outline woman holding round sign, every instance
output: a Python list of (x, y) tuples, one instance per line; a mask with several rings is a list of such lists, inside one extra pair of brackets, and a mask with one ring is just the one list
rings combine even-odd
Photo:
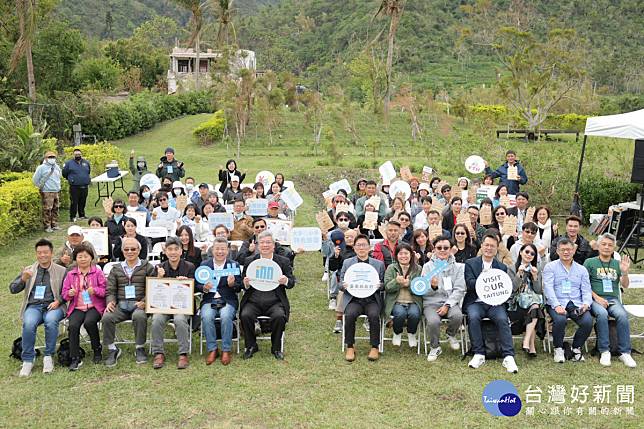
[(520, 248), (519, 258), (514, 266), (508, 267), (508, 273), (513, 282), (513, 292), (508, 302), (508, 312), (512, 325), (512, 330), (515, 335), (525, 331), (523, 339), (523, 351), (531, 358), (536, 357), (535, 341), (538, 330), (542, 337), (545, 332), (545, 313), (543, 309), (542, 282), (542, 265), (537, 263), (537, 247), (532, 244), (525, 244)]
[(340, 280), (344, 293), (342, 299), (342, 308), (344, 316), (344, 341), (346, 345), (346, 352), (345, 359), (350, 362), (355, 360), (356, 353), (354, 348), (356, 323), (357, 318), (361, 315), (366, 315), (369, 323), (369, 329), (371, 349), (368, 355), (369, 360), (374, 361), (379, 358), (380, 334), (380, 315), (383, 305), (383, 301), (380, 291), (384, 279), (385, 269), (384, 263), (376, 259), (369, 257), (370, 244), (369, 239), (366, 235), (360, 234), (354, 240), (355, 257), (344, 260), (340, 275)]
[(422, 273), (423, 282), (419, 288), (415, 287), (411, 290), (422, 297), (424, 314), (426, 321), (430, 339), (430, 350), (427, 358), (429, 362), (435, 361), (442, 352), (440, 345), (440, 326), (443, 319), (448, 319), (447, 334), (449, 345), (453, 350), (457, 350), (461, 347), (456, 335), (462, 324), (463, 316), (459, 305), (465, 293), (465, 284), (462, 264), (457, 264), (451, 252), (453, 244), (445, 234), (435, 238), (433, 242), (433, 254), (429, 261), (423, 266)]
[(385, 303), (383, 317), (393, 316), (393, 337), (392, 342), (394, 346), (401, 346), (403, 328), (406, 321), (408, 344), (412, 348), (417, 347), (416, 331), (422, 315), (422, 298), (410, 293), (410, 284), (413, 279), (420, 276), (421, 268), (416, 262), (413, 251), (410, 245), (405, 243), (401, 243), (396, 247), (395, 260), (387, 269), (384, 276), (385, 296)]

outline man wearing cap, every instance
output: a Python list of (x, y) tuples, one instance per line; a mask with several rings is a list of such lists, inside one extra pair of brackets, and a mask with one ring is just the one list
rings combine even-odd
[[(72, 258), (74, 250), (80, 245), (83, 244), (91, 249), (95, 256), (96, 252), (93, 246), (90, 242), (84, 240), (83, 232), (81, 227), (77, 225), (72, 225), (67, 230), (67, 240), (63, 246), (58, 250), (54, 258), (54, 263), (69, 269), (76, 265)], [(97, 262), (96, 255), (95, 257), (93, 263)]]
[(279, 212), (280, 208), (279, 202), (275, 201), (270, 201), (268, 204), (267, 214), (266, 218), (269, 219), (274, 219), (287, 220), (287, 218), (284, 214)]
[(57, 155), (51, 150), (46, 153), (42, 164), (38, 166), (32, 178), (33, 183), (39, 188), (42, 205), (42, 217), (44, 228), (46, 232), (52, 232), (61, 228), (58, 225), (59, 203), (59, 195), (61, 188), (61, 182), (62, 172), (60, 168), (56, 163)]
[(245, 202), (241, 199), (236, 199), (233, 204), (233, 218), (234, 226), (231, 232), (230, 239), (234, 241), (244, 241), (253, 236), (253, 218), (245, 214)]
[(171, 177), (173, 182), (176, 181), (180, 181), (181, 178), (185, 176), (184, 163), (179, 161), (175, 159), (174, 155), (175, 153), (173, 147), (168, 147), (165, 151), (165, 156), (161, 157), (160, 160), (161, 161), (156, 171), (156, 175), (160, 178)]
[(198, 193), (191, 198), (191, 203), (195, 205), (199, 212), (202, 212), (204, 206), (208, 200), (209, 188), (207, 183), (201, 183), (198, 187)]
[(222, 196), (225, 204), (229, 204), (238, 199), (244, 199), (240, 187), (240, 180), (239, 176), (233, 175), (230, 180), (230, 186), (225, 189)]
[(85, 206), (88, 193), (88, 189), (91, 179), (90, 175), (91, 171), (91, 167), (89, 161), (82, 158), (82, 153), (80, 149), (76, 148), (73, 152), (73, 159), (66, 161), (62, 170), (62, 176), (68, 180), (70, 191), (70, 222), (76, 221), (76, 213), (79, 219), (86, 219), (85, 214)]

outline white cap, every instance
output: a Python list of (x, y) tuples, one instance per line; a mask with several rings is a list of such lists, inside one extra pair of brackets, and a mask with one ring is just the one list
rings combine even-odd
[(180, 181), (174, 181), (172, 185), (172, 189), (176, 189), (178, 188), (185, 189), (185, 188), (184, 184)]
[(424, 183), (420, 183), (418, 187), (418, 190), (425, 190), (431, 193), (431, 189), (428, 183), (422, 182)]
[(240, 181), (239, 177), (235, 175), (233, 175), (230, 180), (232, 182), (236, 182), (234, 181), (238, 182)]
[(79, 235), (83, 235), (83, 232), (81, 227), (77, 225), (71, 225), (67, 230), (67, 235), (72, 235), (76, 234)]

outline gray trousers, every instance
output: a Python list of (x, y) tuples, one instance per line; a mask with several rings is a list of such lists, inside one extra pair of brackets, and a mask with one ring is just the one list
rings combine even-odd
[(444, 318), (448, 320), (447, 333), (450, 336), (455, 336), (462, 323), (463, 316), (459, 305), (450, 307), (446, 316), (441, 317), (436, 312), (440, 307), (440, 305), (427, 305), (423, 308), (430, 340), (430, 347), (435, 348), (439, 347), (440, 343), (440, 330), (441, 322)]
[(179, 347), (178, 354), (186, 354), (190, 353), (190, 328), (188, 318), (192, 316), (180, 315), (153, 314), (152, 319), (152, 326), (151, 330), (152, 342), (152, 354), (164, 353), (164, 340), (165, 328), (169, 320), (173, 319), (175, 327), (175, 331)]
[(128, 320), (132, 319), (135, 336), (135, 342), (137, 346), (141, 346), (145, 345), (147, 333), (147, 315), (144, 310), (136, 308), (131, 314), (123, 312), (117, 305), (113, 312), (105, 312), (102, 318), (103, 340), (104, 349), (115, 343), (116, 324)]

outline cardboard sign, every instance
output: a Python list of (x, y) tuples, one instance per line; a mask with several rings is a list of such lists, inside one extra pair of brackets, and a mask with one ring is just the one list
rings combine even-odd
[(275, 289), (279, 286), (279, 279), (283, 274), (279, 265), (271, 259), (260, 258), (251, 262), (246, 270), (246, 275), (250, 280), (251, 287), (261, 291), (271, 291)]
[(504, 195), (499, 197), (499, 205), (508, 208), (510, 207), (510, 199), (508, 195)]
[(335, 195), (337, 195), (337, 194), (330, 190), (324, 191), (322, 195), (325, 201), (325, 204), (327, 208), (331, 208), (332, 206), (332, 200)]
[(297, 227), (292, 229), (291, 242), (291, 249), (296, 250), (302, 249), (305, 251), (317, 251), (321, 249), (322, 240), (321, 239), (321, 229), (314, 227)]
[(102, 204), (104, 211), (108, 217), (112, 215), (112, 211), (113, 201), (111, 197), (109, 197), (103, 199)]
[(437, 199), (433, 198), (432, 201), (431, 209), (434, 210), (436, 210), (442, 217), (442, 214), (445, 208), (445, 205)]
[(376, 211), (372, 212), (365, 212), (365, 218), (363, 223), (363, 227), (364, 229), (373, 230), (377, 229), (378, 219), (378, 213), (379, 212)]
[(231, 232), (234, 228), (234, 219), (232, 213), (211, 213), (208, 217), (209, 230), (214, 230), (217, 225), (223, 225), (227, 227)]
[(146, 292), (145, 301), (146, 313), (159, 314), (176, 314), (193, 315), (194, 285), (194, 280), (190, 279), (184, 280), (180, 280), (173, 278), (154, 278), (148, 277), (146, 280)]
[(366, 207), (368, 204), (373, 206), (374, 207), (376, 211), (378, 211), (380, 206), (381, 200), (382, 199), (378, 196), (372, 196), (366, 200), (364, 206)]
[(526, 211), (525, 219), (524, 220), (524, 224), (526, 223), (533, 222), (534, 216), (536, 209), (533, 205), (532, 207), (529, 207)]
[(471, 232), (472, 228), (472, 227), (469, 215), (467, 212), (462, 212), (456, 216), (456, 223), (458, 224), (462, 224), (466, 225)]
[(413, 176), (408, 166), (404, 166), (400, 168), (400, 176), (405, 182), (409, 182)]
[(490, 206), (486, 205), (480, 209), (479, 216), (479, 221), (481, 225), (491, 225), (492, 223), (492, 210)]
[(343, 278), (345, 290), (355, 298), (366, 298), (374, 294), (380, 288), (380, 279), (378, 273), (374, 267), (366, 263), (356, 263), (348, 268)]
[(497, 269), (491, 269), (481, 273), (476, 281), (476, 291), (478, 298), (486, 304), (496, 306), (505, 303), (510, 297), (512, 293), (512, 282), (508, 274), (501, 270)]
[(442, 225), (430, 224), (428, 230), (429, 239), (430, 241), (439, 236), (443, 233)]
[(384, 222), (379, 225), (378, 226), (378, 231), (380, 232), (381, 236), (386, 237), (386, 231), (388, 223), (389, 222)]
[(507, 171), (507, 179), (510, 180), (519, 180), (518, 168), (515, 164), (514, 166), (508, 166)]
[(321, 211), (316, 214), (316, 220), (319, 226), (321, 231), (326, 232), (327, 232), (335, 227), (333, 222), (326, 211)]
[(468, 205), (472, 205), (476, 203), (477, 197), (478, 187), (476, 186), (470, 186), (467, 191), (467, 197), (463, 200), (468, 202), (467, 203)]
[(337, 205), (336, 203), (335, 212), (336, 214), (342, 212), (348, 213), (351, 211), (350, 206), (349, 204), (345, 203), (338, 203)]
[(483, 158), (477, 155), (473, 155), (468, 157), (465, 161), (465, 167), (467, 171), (473, 174), (479, 174), (485, 170), (485, 162)]
[(284, 245), (290, 245), (291, 241), (292, 233), (292, 222), (290, 221), (278, 219), (266, 219), (267, 227), (267, 231), (271, 232), (273, 236), (274, 240)]
[(379, 167), (379, 171), (383, 181), (389, 181), (393, 180), (396, 176), (396, 171), (391, 161), (387, 161)]
[(186, 207), (188, 203), (188, 199), (186, 195), (180, 195), (175, 198), (175, 205), (176, 209), (180, 212), (181, 215), (183, 215), (185, 207)]
[(284, 190), (281, 194), (281, 198), (291, 210), (295, 210), (303, 204), (303, 200), (299, 194), (293, 186)]
[(268, 200), (264, 198), (257, 199), (251, 199), (246, 201), (247, 208), (246, 213), (251, 216), (266, 216), (267, 212)]
[(431, 179), (433, 173), (433, 169), (432, 168), (428, 166), (424, 166), (422, 171), (422, 175), (421, 177), (423, 182), (429, 182)]
[(109, 254), (109, 244), (108, 231), (107, 227), (95, 228), (82, 228), (84, 240), (92, 244), (98, 256), (104, 256)]
[(340, 189), (346, 191), (348, 195), (352, 192), (351, 187), (347, 179), (343, 179), (341, 180), (333, 183), (329, 185), (329, 190), (334, 194), (332, 195), (336, 195)]
[(505, 217), (501, 231), (502, 235), (508, 235), (513, 236), (517, 233), (517, 229), (518, 221), (517, 217), (513, 215), (510, 215)]

